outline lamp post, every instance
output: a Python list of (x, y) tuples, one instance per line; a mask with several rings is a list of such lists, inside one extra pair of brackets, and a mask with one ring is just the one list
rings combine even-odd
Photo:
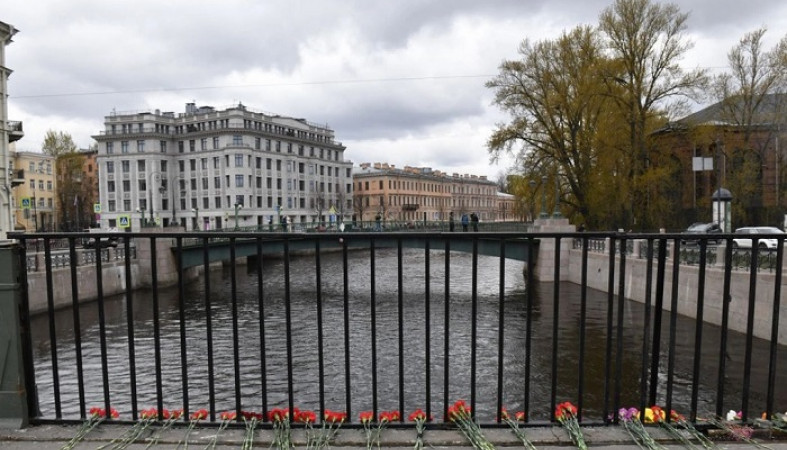
[(145, 208), (141, 208), (137, 209), (137, 212), (140, 212), (141, 214), (140, 228), (142, 228), (146, 226), (145, 213)]
[(192, 209), (192, 213), (193, 211), (195, 214), (195, 218), (194, 231), (199, 231), (199, 207)]
[(559, 209), (560, 199), (560, 193), (559, 178), (557, 173), (555, 173), (555, 197), (554, 208), (552, 216), (554, 218), (561, 218), (561, 213)]
[(531, 179), (528, 184), (529, 184), (531, 191), (531, 195), (529, 213), (529, 220), (532, 221), (535, 216), (534, 211), (535, 213), (535, 208), (536, 188), (537, 182), (533, 179)]
[(547, 213), (546, 200), (546, 188), (547, 178), (546, 176), (542, 176), (542, 200), (541, 211), (539, 217), (543, 219), (549, 218), (549, 214)]
[(234, 205), (235, 210), (234, 211), (235, 228), (233, 229), (236, 231), (239, 229), (238, 224), (238, 211), (243, 208), (243, 205), (237, 202)]

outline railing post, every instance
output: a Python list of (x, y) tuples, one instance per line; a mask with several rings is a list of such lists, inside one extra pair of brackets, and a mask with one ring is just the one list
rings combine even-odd
[(0, 244), (0, 279), (0, 428), (21, 428), (28, 424), (27, 394), (25, 386), (24, 361), (22, 350), (21, 315), (21, 284), (19, 278), (21, 272), (19, 265), (18, 245), (9, 240)]

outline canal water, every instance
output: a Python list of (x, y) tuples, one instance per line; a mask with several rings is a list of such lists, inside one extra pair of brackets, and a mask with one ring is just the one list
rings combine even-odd
[[(556, 400), (577, 402), (580, 372), (583, 376), (585, 418), (600, 420), (604, 407), (608, 299), (605, 293), (589, 290), (585, 303), (584, 366), (579, 368), (582, 300), (579, 285), (560, 283), (559, 308), (555, 312), (551, 282), (534, 285), (530, 371), (526, 370), (527, 295), (522, 262), (507, 261), (502, 269), (498, 258), (478, 257), (476, 310), (473, 316), (473, 266), (470, 254), (451, 253), (449, 285), (449, 322), (445, 324), (445, 259), (442, 251), (429, 253), (429, 340), (425, 333), (425, 251), (404, 249), (402, 260), (403, 387), (406, 412), (426, 407), (426, 374), (429, 367), (430, 406), (438, 419), (442, 418), (445, 373), (445, 332), (448, 328), (448, 401), (469, 400), (473, 383), (476, 387), (476, 412), (481, 421), (492, 422), (497, 407), (500, 315), (500, 278), (503, 273), (503, 405), (510, 410), (523, 410), (527, 394), (531, 420), (548, 420), (552, 377), (553, 324), (557, 313), (557, 353)], [(351, 403), (353, 414), (371, 408), (375, 390), (380, 410), (399, 409), (399, 305), (398, 252), (386, 249), (375, 251), (375, 279), (372, 287), (368, 250), (348, 253), (348, 285)], [(284, 261), (270, 258), (262, 266), (264, 346), (260, 334), (260, 307), (256, 266), (236, 266), (240, 387), (243, 409), (257, 411), (288, 405), (288, 390)], [(208, 334), (206, 324), (210, 318), (215, 405), (217, 411), (235, 409), (231, 270), (226, 267), (209, 272), (210, 295), (206, 296), (204, 280), (188, 284), (184, 297), (189, 407), (192, 411), (210, 405)], [(291, 280), (293, 403), (301, 408), (319, 410), (319, 367), (315, 257), (299, 255), (290, 261)], [(679, 316), (676, 329), (673, 409), (687, 413), (691, 404), (694, 360), (699, 356), (701, 369), (697, 381), (699, 416), (714, 414), (718, 380), (720, 328), (704, 324), (701, 355), (695, 355), (695, 321)], [(325, 253), (321, 257), (325, 407), (345, 411), (344, 279), (342, 253)], [(112, 405), (129, 418), (132, 393), (126, 296), (104, 300), (108, 384)], [(178, 291), (159, 290), (159, 317), (163, 406), (174, 409), (184, 405)], [(153, 296), (151, 291), (133, 292), (133, 338), (138, 408), (156, 406)], [(643, 304), (625, 301), (623, 307), (623, 345), (620, 386), (622, 406), (638, 406), (645, 312)], [(63, 418), (79, 417), (78, 391), (73, 311), (55, 312), (57, 366)], [(103, 405), (104, 382), (102, 372), (98, 302), (79, 307), (86, 406)], [(34, 357), (42, 418), (55, 417), (52, 347), (45, 314), (33, 318)], [(741, 409), (745, 335), (729, 333), (723, 409)], [(754, 339), (749, 400), (750, 414), (757, 416), (766, 407), (769, 343)], [(777, 371), (775, 408), (787, 408), (787, 378), (783, 371), (787, 352), (783, 346), (777, 351), (782, 370)], [(668, 356), (666, 352), (669, 318), (665, 313), (658, 403), (665, 404)], [(375, 298), (377, 374), (374, 388), (372, 367), (372, 290)], [(476, 325), (476, 375), (471, 371), (473, 319)], [(526, 374), (530, 373), (529, 394), (525, 390)], [(426, 364), (426, 342), (431, 353)]]

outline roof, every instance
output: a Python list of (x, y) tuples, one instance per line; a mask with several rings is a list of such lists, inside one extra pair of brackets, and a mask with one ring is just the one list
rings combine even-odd
[[(726, 100), (718, 102), (685, 117), (672, 124), (684, 127), (700, 125), (742, 125), (739, 112), (745, 111), (744, 97), (737, 96)], [(787, 94), (767, 94), (762, 99), (761, 103), (755, 112), (751, 125), (772, 125), (776, 123), (784, 123), (784, 112), (787, 107)]]

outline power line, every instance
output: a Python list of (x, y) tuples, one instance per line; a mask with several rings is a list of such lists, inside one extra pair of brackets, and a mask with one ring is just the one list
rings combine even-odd
[(166, 92), (219, 89), (242, 88), (275, 87), (325, 85), (358, 84), (385, 82), (417, 81), (434, 80), (457, 79), (484, 78), (490, 78), (496, 75), (477, 74), (475, 75), (457, 75), (435, 76), (408, 77), (363, 79), (353, 80), (329, 80), (283, 83), (271, 83), (257, 84), (189, 87), (151, 88), (107, 91), (60, 93), (44, 94), (35, 94), (15, 96), (9, 96), (10, 98), (21, 99), (91, 96), (159, 92)]

